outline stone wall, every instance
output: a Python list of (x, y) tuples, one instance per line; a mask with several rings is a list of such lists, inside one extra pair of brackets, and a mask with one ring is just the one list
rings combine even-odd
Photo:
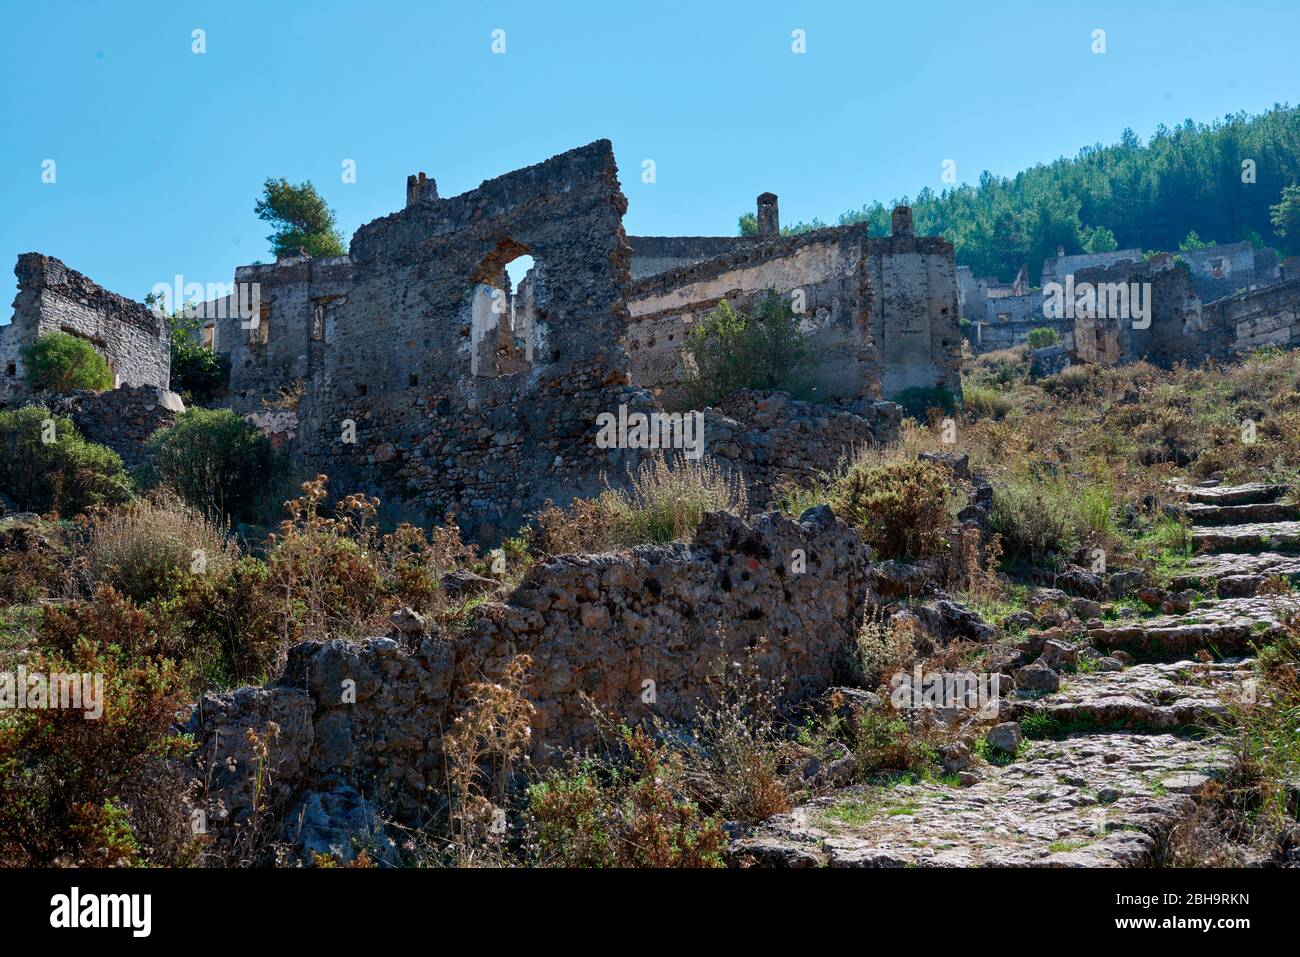
[(745, 478), (751, 508), (760, 509), (771, 505), (774, 492), (785, 482), (807, 488), (820, 474), (833, 472), (846, 456), (857, 450), (893, 441), (898, 436), (903, 408), (893, 403), (864, 399), (845, 409), (795, 400), (783, 393), (764, 393), (745, 390), (723, 399), (717, 407), (704, 411), (706, 450), (717, 462), (736, 468)]
[[(596, 416), (624, 404), (649, 409), (650, 396), (628, 391), (628, 361), (620, 341), (627, 319), (630, 253), (620, 223), (626, 207), (609, 141), (600, 141), (486, 182), (469, 193), (446, 199), (431, 196), (358, 229), (351, 243), (352, 279), (320, 371), (299, 405), (299, 449), (305, 464), (330, 475), (336, 489), (359, 490), (405, 501), (419, 516), (436, 523), (453, 514), (468, 533), (485, 542), (516, 531), (526, 514), (549, 498), (561, 503), (601, 488), (601, 473), (617, 471), (616, 463), (595, 444)], [(509, 303), (505, 265), (522, 254), (531, 256), (544, 280), (535, 285), (530, 343), (523, 343), (494, 303)]]
[(534, 760), (546, 764), (563, 748), (597, 744), (590, 706), (632, 722), (655, 714), (673, 723), (691, 720), (700, 701), (717, 701), (717, 677), (731, 664), (747, 661), (763, 678), (781, 681), (783, 702), (800, 701), (831, 687), (839, 646), (856, 634), (866, 609), (876, 603), (868, 549), (857, 534), (822, 506), (795, 520), (776, 515), (760, 515), (750, 523), (726, 513), (710, 513), (690, 545), (636, 548), (630, 554), (560, 557), (530, 569), (519, 588), (502, 604), (486, 604), (468, 634), (454, 641), (406, 624), (406, 632), (360, 642), (309, 642), (293, 648), (284, 676), (273, 685), (203, 697), (188, 724), (200, 745), (193, 774), (207, 783), (204, 803), (210, 827), (220, 842), (252, 812), (252, 784), (259, 762), (245, 732), (268, 736), (267, 790), (291, 828), (303, 809), (357, 803), (356, 796), (413, 820), (444, 795), (442, 738), (474, 682), (498, 680), (513, 657), (526, 653), (532, 661), (525, 693), (536, 709), (531, 737)]
[(1203, 307), (1207, 323), (1214, 328), (1222, 329), (1230, 338), (1232, 351), (1240, 353), (1267, 347), (1290, 347), (1300, 342), (1300, 277), (1250, 292), (1218, 300)]
[(173, 392), (151, 386), (122, 386), (116, 389), (100, 393), (84, 390), (58, 395), (49, 401), (50, 408), (57, 414), (69, 416), (83, 436), (90, 441), (106, 446), (119, 454), (128, 470), (136, 469), (146, 461), (145, 443), (156, 430), (173, 424), (176, 418), (185, 408), (180, 396)]
[(870, 331), (879, 357), (881, 397), (891, 400), (906, 388), (940, 387), (961, 396), (961, 360), (959, 314), (953, 245), (939, 237), (915, 237), (909, 207), (899, 207), (894, 210), (892, 235), (868, 240), (867, 278), (872, 292)]
[(738, 253), (757, 245), (759, 241), (756, 237), (722, 236), (717, 237), (629, 236), (628, 241), (633, 256), (631, 266), (633, 281), (639, 281), (645, 278), (685, 266)]
[(35, 253), (20, 254), (15, 269), (19, 284), (11, 325), (0, 327), (0, 400), (13, 401), (23, 392), (24, 371), (20, 349), (42, 336), (59, 330), (86, 340), (107, 360), (118, 384), (168, 388), (170, 371), (170, 337), (168, 323), (142, 304), (108, 291), (55, 258)]
[(207, 345), (230, 358), (231, 382), (223, 403), (240, 412), (252, 412), (307, 383), (323, 372), (327, 352), (335, 338), (336, 326), (351, 289), (352, 263), (348, 257), (313, 258), (302, 252), (280, 256), (275, 263), (238, 267), (235, 277), (236, 291), (227, 298), (202, 304), (200, 315)]
[(1182, 251), (1176, 254), (1187, 263), (1199, 298), (1206, 303), (1258, 287), (1272, 284), (1278, 281), (1277, 257), (1272, 249), (1257, 250), (1248, 240), (1237, 243)]
[(1141, 264), (1144, 254), (1140, 247), (1136, 247), (1096, 253), (1084, 253), (1065, 255), (1063, 249), (1058, 248), (1058, 256), (1044, 260), (1040, 278), (1040, 285), (1044, 286), (1051, 282), (1064, 283), (1067, 276), (1086, 270), (1105, 268), (1122, 263)]

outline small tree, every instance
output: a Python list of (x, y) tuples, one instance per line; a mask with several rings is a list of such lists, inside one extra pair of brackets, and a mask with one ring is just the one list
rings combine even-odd
[(783, 390), (801, 394), (805, 388), (798, 378), (807, 353), (807, 340), (790, 305), (773, 291), (769, 291), (756, 316), (752, 317), (735, 309), (726, 299), (688, 331), (683, 347), (692, 367), (688, 391), (696, 407), (710, 405), (740, 389)]
[(1283, 188), (1279, 204), (1270, 206), (1270, 220), (1276, 235), (1287, 240), (1286, 245), (1287, 252), (1300, 252), (1300, 184), (1293, 184)]
[(1093, 254), (1117, 250), (1118, 246), (1114, 233), (1104, 225), (1090, 228), (1085, 227), (1082, 231), (1082, 245), (1085, 252)]
[(1213, 247), (1217, 244), (1214, 240), (1206, 241), (1201, 239), (1196, 230), (1192, 229), (1188, 233), (1184, 240), (1180, 243), (1179, 247), (1180, 251), (1190, 251)]
[(231, 410), (193, 407), (181, 414), (173, 425), (158, 429), (146, 443), (152, 457), (144, 478), (151, 484), (168, 486), (188, 502), (211, 517), (247, 517), (258, 500), (278, 477), (281, 466), (269, 440), (261, 431)]
[(1055, 330), (1049, 327), (1037, 327), (1030, 330), (1027, 337), (1027, 344), (1032, 348), (1042, 348), (1056, 345), (1059, 341), (1059, 336)]
[(89, 389), (103, 391), (113, 388), (114, 377), (105, 358), (97, 352), (90, 342), (63, 332), (43, 334), (37, 341), (21, 349), (28, 386), (36, 391), (65, 392), (78, 389)]
[(255, 215), (274, 226), (275, 230), (268, 238), (276, 255), (302, 247), (313, 257), (345, 255), (346, 248), (342, 234), (337, 227), (335, 215), (309, 180), (296, 186), (282, 178), (265, 180), (263, 197), (256, 202)]

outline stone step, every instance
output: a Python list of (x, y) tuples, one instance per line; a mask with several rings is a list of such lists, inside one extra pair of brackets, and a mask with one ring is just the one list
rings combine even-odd
[(1220, 552), (1197, 555), (1190, 560), (1184, 571), (1171, 580), (1171, 588), (1176, 591), (1191, 588), (1217, 595), (1222, 598), (1252, 596), (1268, 578), (1279, 576), (1300, 584), (1300, 555), (1286, 555), (1275, 552), (1243, 553)]
[(1248, 660), (1238, 659), (1206, 664), (1189, 660), (1171, 663), (1137, 664), (1119, 671), (1065, 675), (1058, 690), (1036, 700), (1010, 700), (1004, 710), (1008, 720), (1019, 720), (1028, 729), (1036, 726), (1035, 719), (1047, 719), (1054, 730), (1117, 729), (1154, 731), (1219, 728), (1231, 719), (1227, 702), (1249, 695), (1255, 673)]
[(1030, 741), (1014, 763), (984, 769), (984, 779), (969, 787), (951, 787), (937, 781), (887, 787), (860, 785), (829, 794), (767, 821), (730, 845), (733, 863), (775, 866), (885, 867), (1056, 866), (1139, 867), (1160, 864), (1160, 851), (1174, 826), (1192, 816), (1208, 784), (1236, 767), (1228, 745), (1214, 738), (1193, 739), (1167, 734), (1077, 734), (1060, 741)]
[(1178, 493), (1186, 496), (1188, 502), (1215, 505), (1237, 505), (1263, 503), (1276, 501), (1289, 491), (1289, 486), (1282, 484), (1260, 483), (1250, 483), (1242, 485), (1230, 486), (1198, 487), (1174, 484), (1173, 488)]
[(1187, 614), (1161, 615), (1143, 619), (1128, 619), (1088, 630), (1088, 639), (1100, 651), (1124, 650), (1138, 659), (1162, 661), (1177, 660), (1194, 656), (1197, 651), (1206, 651), (1218, 657), (1251, 653), (1253, 644), (1277, 637), (1282, 632), (1282, 622), (1287, 614), (1300, 611), (1300, 599), (1289, 596), (1271, 595), (1207, 600), (1195, 606)]
[(1192, 529), (1191, 536), (1194, 551), (1199, 553), (1228, 551), (1241, 553), (1268, 551), (1300, 551), (1300, 521), (1261, 523)]
[(1281, 502), (1263, 502), (1250, 504), (1230, 505), (1189, 504), (1184, 511), (1195, 526), (1215, 526), (1286, 522), (1300, 518), (1300, 508), (1293, 504)]

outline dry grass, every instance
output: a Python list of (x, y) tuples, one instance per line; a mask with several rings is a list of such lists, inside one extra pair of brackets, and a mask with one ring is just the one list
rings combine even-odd
[(710, 460), (691, 460), (679, 455), (668, 458), (653, 458), (643, 463), (632, 476), (628, 490), (610, 488), (594, 499), (575, 499), (566, 510), (549, 506), (534, 515), (526, 531), (530, 547), (541, 556), (581, 552), (594, 553), (624, 549), (644, 544), (664, 544), (691, 539), (707, 511), (724, 511), (743, 516), (749, 511), (744, 479)]
[(86, 592), (92, 591), (95, 585), (108, 584), (137, 603), (171, 595), (188, 576), (198, 574), (223, 575), (238, 557), (238, 548), (227, 535), (225, 529), (173, 495), (158, 494), (113, 511), (100, 510), (93, 517), (86, 540), (84, 569)]

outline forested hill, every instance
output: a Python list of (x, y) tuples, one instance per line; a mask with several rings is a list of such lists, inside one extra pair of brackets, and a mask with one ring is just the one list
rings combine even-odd
[[(971, 266), (976, 275), (1011, 279), (1022, 264), (1030, 264), (1030, 276), (1036, 281), (1040, 264), (1062, 244), (1068, 253), (1140, 246), (1149, 250), (1176, 250), (1194, 233), (1193, 241), (1228, 243), (1245, 239), (1300, 254), (1300, 187), (1283, 190), (1300, 183), (1300, 109), (1279, 105), (1257, 117), (1241, 113), (1207, 125), (1188, 121), (1171, 129), (1162, 125), (1146, 144), (1129, 129), (1115, 145), (1084, 147), (1077, 156), (1035, 166), (1009, 179), (983, 173), (977, 186), (963, 185), (936, 193), (927, 187), (913, 198), (903, 197), (887, 205), (878, 201), (839, 216), (839, 224), (867, 222), (872, 235), (887, 235), (891, 208), (899, 202), (912, 205), (917, 234), (942, 234), (955, 245), (958, 264)], [(816, 220), (787, 228), (792, 234), (828, 224)], [(752, 215), (741, 217), (741, 234), (752, 232), (755, 225)]]

